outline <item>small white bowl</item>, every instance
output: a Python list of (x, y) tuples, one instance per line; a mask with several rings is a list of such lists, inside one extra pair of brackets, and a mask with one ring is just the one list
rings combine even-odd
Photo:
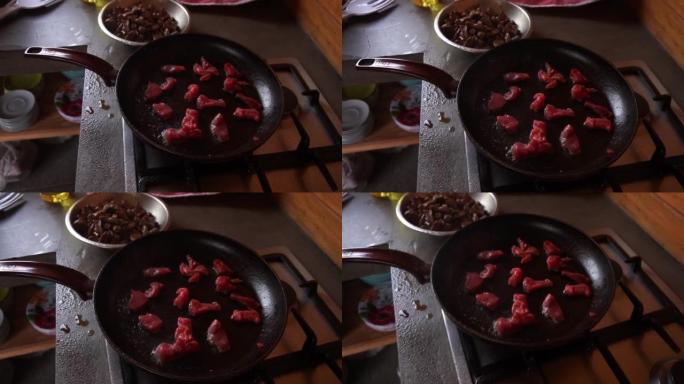
[(356, 99), (342, 101), (342, 117), (343, 131), (342, 136), (343, 144), (351, 144), (363, 140), (373, 128), (375, 120), (368, 104), (362, 100)]

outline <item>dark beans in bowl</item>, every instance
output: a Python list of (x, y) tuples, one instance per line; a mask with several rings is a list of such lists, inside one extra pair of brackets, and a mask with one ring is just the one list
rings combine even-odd
[(109, 244), (123, 244), (131, 242), (149, 234), (160, 231), (160, 226), (153, 215), (148, 212), (139, 205), (134, 205), (122, 200), (109, 200), (99, 204), (85, 206), (75, 209), (72, 213), (71, 222), (74, 229), (81, 235), (92, 241)]
[(461, 193), (409, 193), (403, 198), (400, 210), (405, 219), (412, 224), (424, 229), (436, 231), (451, 231), (460, 229), (478, 220), (488, 216), (482, 204), (472, 199), (469, 194)]
[(440, 23), (440, 29), (445, 36), (460, 45), (471, 48), (486, 49), (493, 48), (520, 37), (522, 35), (516, 23), (511, 20), (501, 11), (490, 7), (476, 6), (463, 11), (455, 10), (445, 13)]
[(117, 36), (130, 41), (141, 42), (149, 42), (172, 34), (179, 33), (180, 29), (176, 20), (169, 15), (167, 11), (154, 5), (141, 1), (128, 6), (114, 6), (106, 11), (103, 17), (103, 23), (108, 30)]

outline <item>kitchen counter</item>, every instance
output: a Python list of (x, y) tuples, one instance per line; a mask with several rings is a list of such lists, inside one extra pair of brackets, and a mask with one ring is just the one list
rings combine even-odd
[[(341, 105), (339, 87), (339, 76), (310, 39), (298, 25), (283, 2), (274, 0), (262, 0), (239, 7), (190, 7), (192, 18), (190, 32), (211, 34), (231, 39), (249, 47), (264, 58), (296, 57), (301, 61), (335, 111), (339, 116)], [(85, 78), (84, 107), (90, 106), (96, 111), (92, 115), (84, 112), (82, 117), (75, 191), (123, 191), (125, 183), (123, 169), (124, 158), (121, 114), (118, 110), (114, 89), (106, 87), (94, 73), (88, 71)], [(67, 0), (49, 9), (35, 12), (24, 12), (0, 26), (0, 49), (16, 49), (32, 45), (47, 46), (72, 46), (87, 45), (88, 52), (103, 58), (118, 68), (134, 50), (109, 38), (100, 31), (96, 23), (96, 8), (75, 0)], [(111, 108), (107, 110), (98, 109), (99, 100), (104, 100)], [(0, 75), (7, 70), (0, 67)]]
[[(278, 207), (276, 203), (265, 196), (253, 195), (222, 195), (212, 197), (166, 200), (170, 210), (171, 220), (171, 229), (189, 228), (214, 232), (233, 238), (254, 249), (260, 249), (276, 246), (285, 246), (299, 259), (337, 303), (341, 303), (339, 271), (318, 247)], [(56, 384), (73, 384), (110, 383), (105, 342), (94, 315), (92, 302), (83, 302), (67, 288), (57, 285), (57, 325), (68, 324), (71, 329), (69, 333), (57, 332)], [(57, 254), (57, 263), (77, 269), (94, 279), (111, 253), (84, 244), (65, 233)], [(75, 325), (74, 317), (77, 313), (90, 322), (86, 327)], [(91, 337), (87, 333), (89, 329), (95, 330)]]
[[(421, 285), (409, 274), (393, 267), (392, 278), (395, 311), (397, 320), (397, 338), (399, 373), (403, 384), (422, 383), (458, 383), (457, 373), (452, 361), (441, 311), (430, 285)], [(610, 228), (617, 232), (670, 286), (674, 292), (678, 292), (684, 299), (684, 282), (680, 279), (684, 271), (684, 266), (665, 251), (605, 195), (499, 195), (499, 213), (525, 212), (551, 216), (587, 231), (603, 228)], [(390, 248), (401, 250), (415, 254), (426, 262), (430, 262), (446, 239), (435, 238), (410, 230), (395, 219), (388, 227), (379, 229), (391, 233)], [(376, 217), (368, 217), (365, 221), (358, 218), (354, 224), (361, 228), (377, 221)], [(360, 246), (360, 238), (343, 238), (343, 246)], [(420, 312), (415, 309), (415, 299), (428, 307)], [(407, 319), (398, 315), (403, 309), (410, 313)], [(381, 200), (376, 200), (378, 207), (383, 206), (388, 202)], [(348, 234), (354, 234), (349, 230), (344, 231)]]
[(11, 211), (4, 213), (0, 213), (0, 259), (5, 259), (52, 252), (56, 251), (60, 242), (63, 229), (63, 221), (65, 210), (58, 204), (50, 204), (43, 201), (37, 193), (24, 194), (24, 203)]
[[(599, 53), (611, 61), (642, 60), (649, 65), (679, 103), (684, 103), (684, 72), (658, 42), (636, 18), (623, 1), (607, 0), (579, 8), (530, 9), (533, 25), (533, 37), (542, 37), (562, 39), (584, 46)], [(358, 23), (344, 30), (344, 55), (346, 59), (387, 55), (407, 54), (406, 36), (413, 34), (411, 39), (417, 43), (410, 46), (410, 54), (423, 49), (423, 61), (444, 69), (457, 79), (478, 56), (457, 50), (442, 42), (432, 30), (432, 17), (428, 17), (429, 12), (415, 7), (405, 1), (401, 5), (415, 10), (393, 9), (394, 14), (380, 15)], [(464, 167), (468, 159), (465, 152), (465, 133), (458, 122), (455, 98), (449, 101), (431, 84), (424, 82), (421, 121), (432, 120), (435, 125), (431, 130), (421, 125), (418, 165), (418, 191), (467, 190), (471, 189)], [(444, 110), (451, 119), (449, 124), (438, 122), (437, 115)], [(374, 33), (378, 29), (384, 31), (394, 31), (397, 33)], [(344, 69), (348, 71), (352, 62), (348, 61)], [(422, 23), (422, 28), (412, 24)]]

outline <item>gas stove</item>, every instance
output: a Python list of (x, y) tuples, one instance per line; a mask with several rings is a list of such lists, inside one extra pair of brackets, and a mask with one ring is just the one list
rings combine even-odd
[(470, 191), (519, 192), (575, 191), (679, 191), (684, 189), (684, 113), (646, 63), (642, 61), (628, 61), (615, 64), (635, 92), (640, 109), (641, 122), (633, 142), (625, 153), (612, 165), (597, 175), (585, 180), (568, 183), (555, 183), (538, 181), (508, 170), (480, 155), (466, 135), (465, 143), (468, 184)]
[[(234, 383), (275, 383), (279, 384), (296, 383), (329, 383), (342, 382), (342, 371), (337, 361), (341, 358), (340, 324), (341, 310), (292, 253), (286, 247), (273, 247), (257, 251), (281, 280), (289, 297), (287, 302), (295, 302), (290, 307), (288, 321), (284, 335), (272, 353), (250, 374)], [(157, 384), (170, 382), (133, 366), (121, 358), (112, 347), (107, 344), (107, 356), (109, 375), (111, 384)]]
[[(589, 233), (622, 271), (615, 297), (609, 310), (602, 320), (585, 336), (569, 345), (556, 349), (540, 351), (523, 351), (495, 345), (463, 333), (443, 314), (455, 370), (460, 384), (505, 382), (510, 383), (647, 383), (652, 372), (663, 372), (673, 361), (678, 361), (679, 376), (684, 368), (684, 355), (681, 350), (684, 345), (684, 303), (629, 246), (617, 233), (610, 229), (600, 229)], [(660, 384), (668, 381), (649, 381)]]
[(293, 58), (267, 60), (283, 86), (286, 110), (281, 124), (271, 138), (253, 153), (231, 163), (217, 164), (196, 164), (173, 157), (144, 144), (133, 135), (124, 120), (123, 136), (125, 188), (127, 192), (171, 191), (278, 192), (307, 191), (337, 191), (341, 176), (341, 152), (340, 121), (301, 64)]

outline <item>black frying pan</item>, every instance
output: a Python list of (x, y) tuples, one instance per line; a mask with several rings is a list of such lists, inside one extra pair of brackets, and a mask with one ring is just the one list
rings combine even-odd
[[(420, 78), (433, 83), (439, 87), (447, 98), (457, 97), (458, 113), (465, 130), (479, 152), (498, 164), (519, 173), (538, 179), (553, 181), (568, 181), (583, 178), (598, 172), (616, 161), (632, 142), (638, 123), (638, 114), (634, 94), (621, 74), (611, 63), (588, 49), (563, 41), (548, 39), (524, 39), (505, 44), (489, 51), (478, 58), (470, 65), (459, 82), (447, 73), (435, 67), (402, 59), (383, 58), (375, 59), (362, 59), (356, 64), (357, 69), (395, 72)], [(537, 80), (537, 71), (543, 68), (546, 61), (568, 77), (569, 70), (574, 67), (580, 69), (590, 81), (592, 86), (600, 90), (602, 95), (592, 97), (592, 101), (605, 105), (609, 105), (615, 115), (613, 133), (586, 129), (582, 124), (589, 111), (581, 104), (570, 99), (570, 81), (550, 91), (545, 91), (542, 83)], [(507, 155), (508, 150), (515, 141), (527, 142), (533, 119), (543, 120), (543, 112), (535, 113), (528, 108), (535, 92), (544, 92), (547, 96), (547, 102), (559, 107), (572, 107), (576, 113), (576, 118), (555, 120), (548, 123), (547, 137), (554, 147), (554, 154), (513, 162)], [(532, 79), (518, 85), (523, 89), (522, 95), (498, 113), (489, 113), (486, 106), (491, 90), (504, 93), (509, 86), (501, 76), (507, 72), (528, 72)], [(573, 158), (565, 154), (558, 141), (559, 134), (566, 124), (573, 125), (581, 141), (582, 154)], [(517, 117), (521, 127), (516, 135), (508, 135), (495, 126), (496, 114), (507, 113)]]
[[(149, 43), (138, 50), (129, 57), (118, 72), (107, 62), (95, 56), (67, 49), (31, 47), (26, 50), (25, 56), (64, 61), (86, 67), (101, 76), (108, 86), (116, 85), (117, 100), (123, 116), (135, 135), (147, 144), (167, 153), (195, 162), (224, 162), (251, 153), (268, 140), (278, 126), (283, 113), (283, 92), (277, 77), (262, 59), (245, 47), (232, 41), (214, 36), (197, 34), (181, 34), (166, 37)], [(180, 128), (186, 107), (195, 108), (194, 103), (186, 103), (183, 96), (190, 82), (200, 85), (201, 93), (211, 98), (221, 98), (226, 100), (228, 108), (211, 108), (200, 112), (199, 126), (204, 132), (204, 138), (172, 146), (163, 145), (160, 134), (167, 127)], [(262, 122), (258, 124), (254, 122), (234, 119), (232, 113), (236, 106), (244, 106), (223, 91), (223, 63), (227, 61), (231, 62), (253, 86), (243, 92), (253, 97), (258, 95), (263, 105)], [(170, 94), (165, 94), (159, 98), (174, 109), (173, 117), (165, 123), (158, 119), (151, 110), (151, 103), (144, 101), (144, 91), (149, 80), (160, 83), (168, 76), (175, 77), (178, 81)], [(222, 112), (228, 123), (231, 137), (227, 143), (214, 142), (208, 126), (217, 112)], [(222, 75), (202, 83), (192, 71), (192, 66), (203, 56), (220, 70)], [(188, 71), (180, 75), (169, 75), (161, 72), (160, 67), (167, 64), (184, 65)]]
[[(229, 381), (246, 373), (267, 356), (280, 340), (287, 322), (287, 302), (281, 283), (263, 260), (253, 251), (237, 242), (211, 233), (187, 230), (163, 232), (147, 236), (128, 245), (113, 255), (102, 268), (94, 283), (80, 272), (58, 265), (30, 262), (0, 261), (0, 275), (18, 275), (45, 278), (73, 288), (84, 300), (92, 297), (97, 320), (103, 334), (118, 353), (133, 365), (170, 380), (201, 382)], [(262, 306), (263, 323), (259, 326), (232, 322), (229, 317), (233, 309), (241, 307), (223, 295), (213, 292), (213, 272), (198, 283), (190, 284), (177, 272), (179, 263), (184, 260), (187, 253), (199, 262), (210, 267), (214, 257), (224, 260), (245, 281), (240, 292), (257, 298)], [(221, 312), (206, 314), (193, 318), (193, 336), (202, 344), (199, 352), (161, 366), (154, 362), (150, 353), (156, 345), (162, 342), (172, 342), (178, 316), (190, 317), (185, 310), (177, 310), (172, 304), (176, 289), (181, 286), (189, 287), (192, 297), (204, 302), (218, 301), (222, 308)], [(137, 325), (137, 313), (130, 313), (126, 305), (131, 288), (145, 290), (151, 281), (160, 281), (165, 285), (160, 296), (149, 300), (146, 309), (163, 319), (163, 329), (158, 335), (151, 335)], [(206, 330), (215, 317), (221, 321), (231, 343), (231, 350), (222, 354), (213, 353), (206, 340)], [(175, 271), (173, 275), (154, 279), (144, 278), (141, 271), (152, 266), (169, 266)], [(262, 348), (257, 347), (257, 341), (264, 343)]]
[[(399, 267), (411, 273), (422, 283), (431, 281), (434, 292), (444, 311), (460, 329), (474, 336), (499, 344), (530, 349), (551, 348), (568, 343), (588, 332), (606, 313), (613, 299), (616, 286), (616, 277), (609, 259), (592, 239), (577, 229), (554, 219), (528, 214), (509, 214), (490, 217), (476, 222), (455, 233), (441, 248), (434, 259), (431, 267), (416, 257), (399, 251), (376, 249), (352, 249), (343, 251), (343, 261), (380, 263)], [(554, 283), (553, 288), (536, 291), (527, 295), (530, 310), (540, 321), (538, 325), (531, 326), (509, 336), (501, 337), (493, 331), (492, 322), (500, 316), (509, 316), (513, 293), (523, 292), (521, 287), (514, 288), (507, 286), (508, 272), (514, 266), (520, 267), (519, 258), (511, 257), (510, 248), (519, 236), (541, 250), (542, 240), (551, 240), (575, 260), (570, 269), (584, 273), (591, 278), (593, 294), (591, 298), (562, 296), (564, 284), (573, 282), (561, 277), (559, 273), (547, 271), (543, 252), (532, 262), (521, 266), (525, 275), (537, 279), (550, 278)], [(464, 291), (465, 273), (482, 271), (484, 263), (476, 258), (477, 253), (488, 249), (501, 249), (507, 254), (495, 262), (497, 270), (493, 279), (486, 280), (482, 289), (496, 294), (501, 300), (496, 311), (489, 311), (475, 302), (475, 295)], [(548, 292), (553, 293), (563, 310), (566, 321), (556, 325), (541, 316), (541, 303)]]

